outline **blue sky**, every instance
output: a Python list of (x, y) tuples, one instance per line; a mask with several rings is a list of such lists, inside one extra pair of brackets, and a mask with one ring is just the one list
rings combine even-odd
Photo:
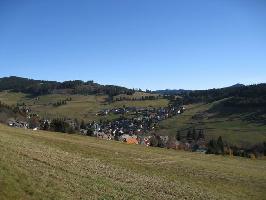
[(63, 81), (76, 79), (91, 80), (104, 84), (114, 84), (126, 86), (131, 88), (154, 89), (176, 88), (193, 89), (201, 89), (228, 86), (237, 83), (249, 84), (262, 82), (266, 82), (266, 0), (129, 0), (0, 0), (0, 77), (14, 75), (38, 79)]

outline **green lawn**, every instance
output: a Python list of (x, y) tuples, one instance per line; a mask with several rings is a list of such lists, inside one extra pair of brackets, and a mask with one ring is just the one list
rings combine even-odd
[(133, 145), (129, 145), (118, 142), (101, 140), (90, 137), (57, 133), (10, 128), (0, 124), (0, 194), (1, 200), (32, 199), (143, 199), (241, 199), (266, 199), (266, 160), (252, 160), (243, 158), (208, 155)]

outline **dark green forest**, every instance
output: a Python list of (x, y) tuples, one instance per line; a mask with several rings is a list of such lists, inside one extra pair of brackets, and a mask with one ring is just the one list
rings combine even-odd
[(173, 95), (177, 95), (181, 96), (184, 104), (201, 103), (209, 103), (224, 99), (228, 99), (224, 103), (225, 106), (232, 106), (242, 108), (246, 108), (246, 106), (255, 108), (256, 107), (266, 107), (266, 83), (261, 84), (251, 85), (247, 86), (239, 84), (229, 87), (222, 88), (218, 89), (200, 90), (165, 90), (160, 92), (161, 94), (173, 96)]
[(29, 94), (33, 96), (48, 94), (53, 93), (77, 94), (82, 94), (86, 95), (91, 94), (106, 94), (110, 96), (114, 96), (120, 94), (131, 94), (135, 91), (123, 87), (112, 85), (102, 85), (92, 82), (94, 81), (89, 81), (85, 82), (81, 80), (66, 81), (62, 82), (52, 81), (36, 80), (19, 77), (13, 76), (8, 77), (0, 78), (0, 91), (9, 90), (15, 92), (21, 92)]

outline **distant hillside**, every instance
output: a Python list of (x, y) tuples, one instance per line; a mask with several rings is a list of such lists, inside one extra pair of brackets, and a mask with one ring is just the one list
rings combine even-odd
[[(174, 95), (189, 94), (187, 93), (198, 91), (196, 90), (192, 90), (178, 89), (167, 89), (163, 90), (157, 90), (153, 92), (158, 94), (165, 95)], [(237, 84), (227, 87), (224, 88), (234, 88), (243, 87), (246, 85), (238, 83)], [(199, 91), (206, 91), (204, 90), (198, 90)], [(219, 90), (218, 88), (217, 90)]]
[(134, 92), (133, 90), (118, 86), (112, 85), (102, 85), (92, 82), (94, 81), (89, 81), (85, 82), (80, 80), (66, 81), (62, 82), (52, 81), (36, 80), (13, 76), (8, 77), (0, 78), (0, 91), (9, 90), (15, 92), (21, 92), (33, 95), (34, 96), (48, 94), (56, 93), (65, 94), (104, 94), (108, 95), (113, 96), (121, 94), (133, 94)]
[(180, 95), (184, 98), (184, 103), (193, 103), (206, 102), (204, 103), (212, 102), (226, 98), (231, 98), (230, 104), (237, 106), (265, 106), (266, 104), (266, 83), (261, 84), (245, 86), (238, 85), (238, 86), (229, 87), (218, 89), (202, 90), (194, 91), (184, 94)]
[(237, 84), (230, 86), (228, 86), (232, 88), (233, 86), (233, 88), (236, 87), (234, 88), (239, 87), (244, 87), (246, 85), (238, 83)]
[[(1, 102), (10, 106), (15, 106), (18, 104), (24, 104), (32, 110), (32, 112), (39, 114), (42, 117), (48, 118), (65, 117), (76, 118), (80, 120), (90, 121), (94, 120), (98, 120), (100, 118), (105, 118), (112, 119), (116, 116), (105, 116), (101, 117), (96, 114), (100, 111), (105, 109), (120, 108), (125, 106), (128, 107), (148, 107), (150, 106), (158, 108), (159, 107), (167, 107), (169, 100), (160, 98), (153, 100), (125, 100), (123, 97), (122, 100), (116, 101), (108, 101), (108, 95), (89, 95), (67, 94), (53, 94), (39, 95), (36, 97), (29, 96), (28, 94), (16, 92), (6, 91), (2, 91), (0, 94), (0, 100)], [(129, 96), (135, 99), (144, 95), (148, 95), (148, 93), (135, 92), (135, 93)], [(65, 104), (58, 106), (53, 106), (59, 102), (67, 99), (71, 99), (71, 101), (67, 101)], [(119, 95), (114, 97), (119, 97)]]
[(192, 104), (186, 105), (186, 111), (182, 115), (168, 119), (162, 122), (157, 132), (159, 134), (170, 135), (174, 136), (178, 133), (176, 132), (181, 130), (182, 134), (187, 134), (189, 130), (194, 128), (199, 129), (203, 129), (206, 137), (209, 140), (221, 136), (228, 143), (245, 147), (254, 145), (266, 140), (266, 121), (265, 108), (263, 113), (263, 109), (257, 108), (244, 109), (229, 107), (225, 105), (231, 99), (225, 99), (223, 100), (217, 101), (210, 103), (202, 103)]
[(159, 94), (164, 95), (178, 95), (190, 92), (193, 90), (176, 89), (167, 89), (165, 90), (157, 90), (153, 92)]
[(204, 129), (206, 136), (210, 139), (221, 136), (227, 141), (234, 144), (246, 146), (247, 145), (252, 145), (265, 140), (266, 122), (266, 84), (262, 84), (246, 86), (239, 84), (224, 88), (195, 91), (189, 91), (179, 94), (182, 98), (182, 102), (187, 106), (187, 111), (181, 116), (166, 120), (161, 123), (158, 133), (163, 133), (167, 135), (175, 135), (177, 130), (184, 130), (185, 135), (188, 128), (197, 128)]
[(159, 98), (161, 96), (158, 94), (156, 94), (144, 92), (136, 92), (133, 94), (129, 94), (131, 95), (126, 94), (122, 94), (114, 96), (113, 99), (113, 100), (117, 101), (126, 100), (154, 100)]
[(248, 118), (256, 121), (258, 120), (266, 125), (266, 83), (261, 84), (253, 85), (246, 86), (242, 84), (236, 84), (232, 86), (218, 89), (200, 90), (188, 91), (190, 90), (164, 90), (159, 92), (160, 94), (169, 95), (178, 95), (182, 97), (182, 101), (184, 104), (207, 103), (211, 103), (216, 101), (225, 100), (219, 106), (215, 106), (211, 111), (222, 114), (227, 114), (229, 115), (241, 113), (247, 113), (251, 114)]

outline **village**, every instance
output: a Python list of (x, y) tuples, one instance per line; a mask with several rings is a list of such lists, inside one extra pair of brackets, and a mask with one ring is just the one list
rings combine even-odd
[[(98, 115), (107, 115), (112, 114), (121, 115), (118, 120), (111, 121), (107, 121), (100, 123), (93, 123), (94, 130), (93, 135), (99, 138), (110, 140), (116, 140), (123, 141), (129, 144), (143, 144), (149, 147), (150, 143), (149, 141), (151, 137), (150, 133), (157, 127), (160, 121), (167, 119), (180, 114), (185, 111), (185, 107), (181, 106), (176, 107), (174, 106), (170, 106), (163, 108), (154, 108), (150, 107), (146, 108), (126, 107), (107, 110), (103, 110), (98, 113)], [(123, 116), (127, 113), (127, 117)]]
[[(27, 120), (11, 119), (7, 120), (7, 124), (12, 127), (36, 130), (45, 130), (70, 133), (76, 133), (87, 136), (91, 136), (106, 140), (114, 140), (123, 142), (127, 144), (138, 144), (147, 146), (162, 147), (177, 149), (190, 150), (194, 149), (200, 152), (206, 153), (206, 148), (203, 131), (200, 131), (197, 139), (187, 138), (187, 133), (183, 137), (179, 136), (171, 137), (163, 135), (159, 135), (155, 133), (156, 127), (158, 127), (160, 122), (169, 118), (180, 115), (185, 112), (186, 108), (181, 105), (169, 105), (166, 107), (157, 108), (151, 107), (124, 107), (100, 110), (96, 115), (99, 116), (104, 116), (113, 115), (118, 116), (112, 120), (105, 120), (93, 121), (89, 123), (81, 122), (76, 119), (74, 120), (69, 118), (59, 119), (41, 119), (38, 114), (32, 113), (31, 109), (23, 105), (18, 109), (25, 114)], [(196, 145), (198, 148), (195, 149)]]
[[(87, 123), (76, 119), (66, 118), (45, 119), (34, 113), (25, 105), (14, 108), (18, 112), (25, 118), (12, 118), (7, 120), (7, 125), (11, 127), (29, 129), (36, 131), (41, 130), (67, 133), (74, 134), (74, 133), (86, 136), (96, 137), (103, 140), (112, 140), (122, 142), (126, 144), (141, 145), (149, 147), (156, 147), (188, 151), (206, 154), (215, 154), (230, 155), (246, 157), (259, 157), (261, 154), (261, 146), (255, 146), (251, 148), (241, 148), (224, 143), (220, 136), (217, 141), (214, 139), (207, 141), (205, 137), (205, 129), (193, 127), (188, 127), (182, 130), (177, 130), (176, 135), (162, 135), (155, 131), (159, 130), (160, 122), (167, 119), (181, 115), (187, 110), (183, 105), (175, 104), (170, 104), (166, 107), (157, 108), (151, 107), (127, 107), (125, 106), (117, 108), (100, 110), (96, 115), (99, 116), (107, 116), (112, 115), (117, 116), (113, 119), (104, 119), (100, 118), (100, 120)], [(2, 107), (6, 105), (1, 104)]]
[[(177, 131), (176, 135), (172, 136), (158, 134), (158, 130), (161, 122), (164, 120), (181, 115), (187, 110), (182, 104), (171, 104), (169, 103), (167, 107), (161, 107), (157, 108), (149, 106), (150, 107), (126, 107), (126, 106), (115, 108), (99, 110), (95, 115), (100, 117), (100, 120), (87, 123), (77, 120), (78, 119), (64, 118), (48, 119), (42, 118), (37, 114), (32, 112), (30, 108), (25, 105), (20, 105), (17, 109), (26, 116), (26, 120), (12, 119), (7, 120), (7, 124), (12, 127), (36, 130), (42, 130), (69, 133), (75, 133), (86, 136), (98, 137), (98, 139), (119, 141), (128, 144), (135, 144), (147, 146), (176, 149), (203, 153), (207, 153), (207, 144), (205, 140), (204, 131), (201, 129), (190, 128), (184, 131)], [(112, 115), (114, 118), (107, 118)]]

